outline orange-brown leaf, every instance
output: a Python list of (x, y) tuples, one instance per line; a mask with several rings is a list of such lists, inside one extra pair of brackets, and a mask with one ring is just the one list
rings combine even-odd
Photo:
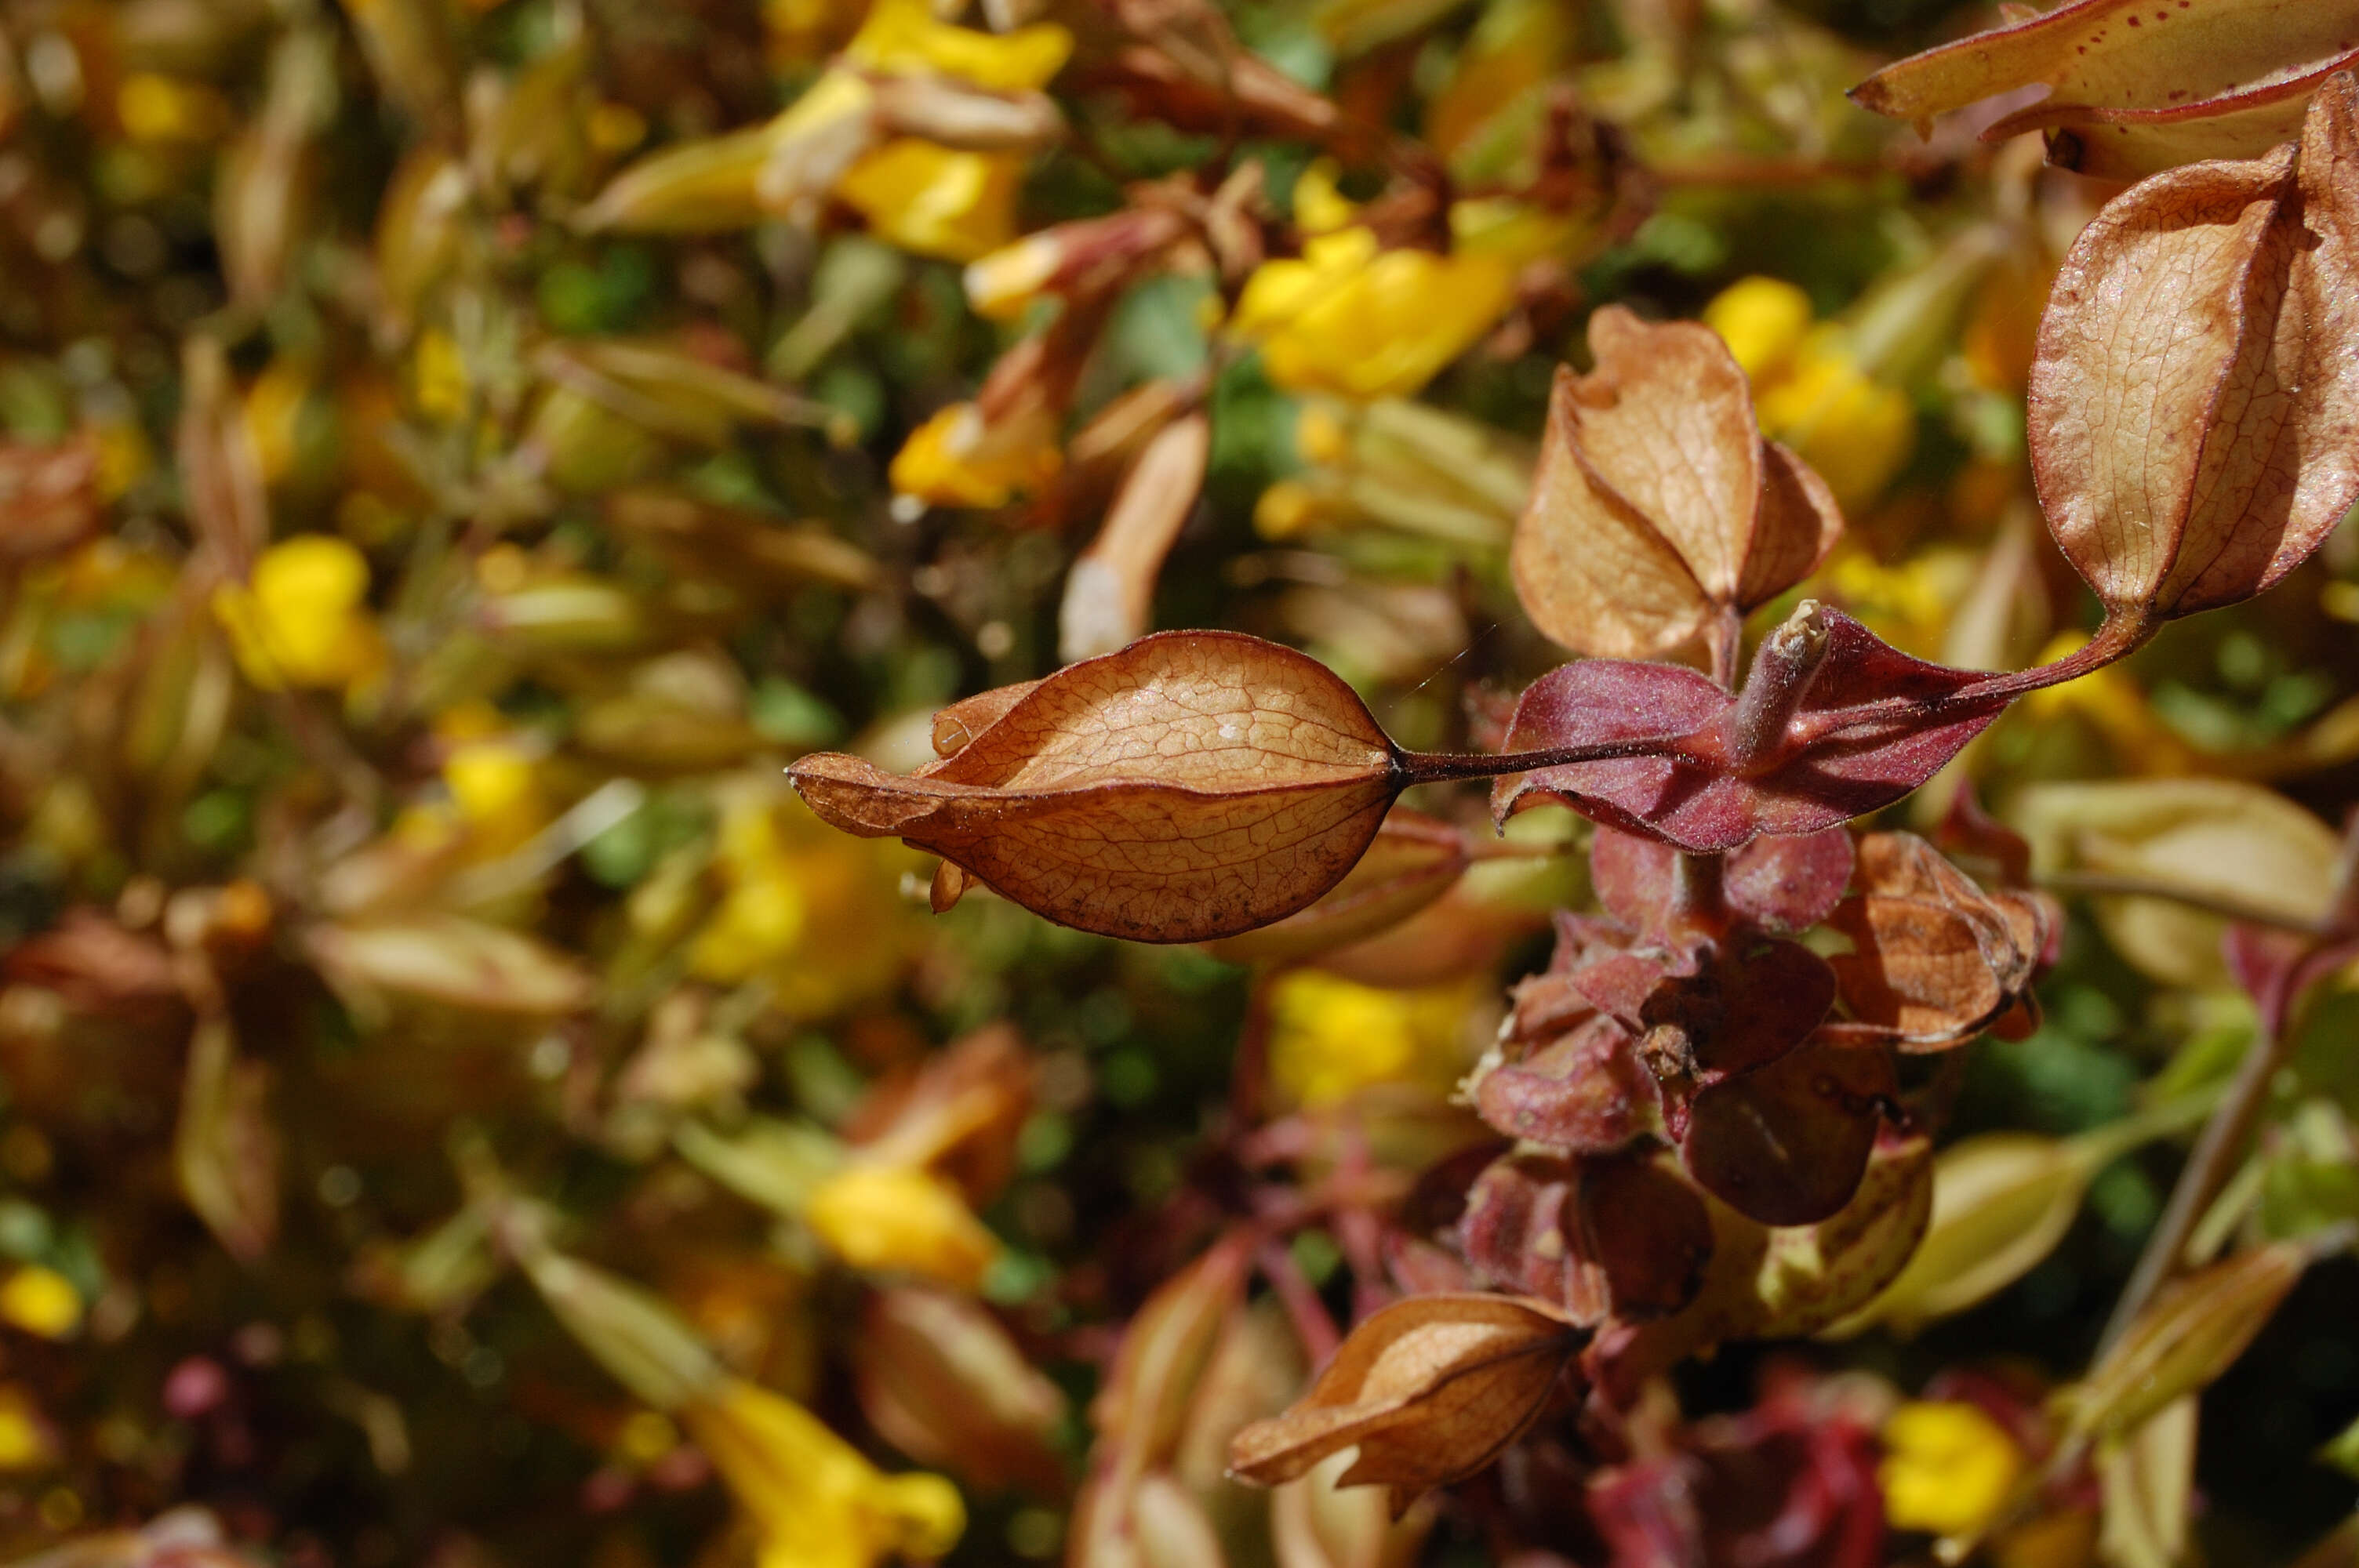
[(1205, 941), (1271, 923), (1310, 904), (1343, 878), (1370, 843), (1405, 777), (1396, 752), (1351, 687), (1313, 660), (1282, 646), (1235, 633), (1205, 632), (1156, 635), (1046, 677), (953, 754), (913, 776), (893, 776), (855, 757), (825, 752), (802, 759), (790, 770), (798, 790), (825, 821), (863, 837), (894, 836), (954, 861), (997, 892), (1059, 923), (1109, 935), (1159, 942)]
[(1338, 1484), (1389, 1486), (1397, 1517), (1423, 1492), (1484, 1468), (1538, 1416), (1581, 1337), (1563, 1319), (1537, 1303), (1489, 1294), (1435, 1294), (1409, 1298), (1382, 1309), (1355, 1327), (1307, 1395), (1286, 1413), (1245, 1427), (1231, 1444), (1232, 1473), (1256, 1484), (1269, 1485), (1299, 1477), (1329, 1455), (1356, 1444), (1360, 1455)]

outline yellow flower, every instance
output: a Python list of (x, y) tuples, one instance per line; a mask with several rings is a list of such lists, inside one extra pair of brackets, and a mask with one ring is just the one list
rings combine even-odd
[(1887, 1454), (1877, 1469), (1889, 1522), (1897, 1528), (1944, 1535), (1967, 1534), (1980, 1530), (1999, 1511), (2024, 1469), (2024, 1456), (2009, 1433), (1978, 1406), (1965, 1402), (1916, 1401), (1902, 1405), (1886, 1422), (1881, 1435)]
[(230, 636), (235, 659), (250, 681), (265, 689), (346, 687), (365, 679), (382, 667), (383, 643), (364, 602), (369, 582), (366, 560), (352, 544), (332, 535), (303, 535), (268, 547), (255, 564), (249, 585), (226, 585), (216, 591), (212, 607)]
[(461, 819), (470, 827), (480, 850), (492, 857), (511, 852), (536, 836), (549, 822), (549, 811), (539, 784), (538, 762), (523, 746), (510, 738), (493, 738), (454, 745), (442, 762), (442, 776)]
[(236, 111), (223, 95), (206, 83), (150, 72), (134, 72), (124, 79), (114, 96), (117, 116), (127, 136), (140, 142), (208, 142), (222, 136), (236, 121)]
[(803, 1217), (813, 1231), (844, 1262), (862, 1271), (912, 1272), (964, 1289), (973, 1289), (1000, 1253), (1000, 1242), (973, 1214), (956, 1187), (941, 1178), (914, 1166), (854, 1163), (822, 1181), (810, 1194)]
[(962, 401), (943, 408), (909, 436), (889, 467), (889, 481), (895, 492), (935, 505), (990, 508), (1005, 505), (1020, 494), (1037, 491), (1060, 472), (1063, 458), (1053, 416), (1043, 408), (995, 426), (986, 424), (975, 404)]
[(0, 1386), (0, 1472), (16, 1472), (43, 1468), (54, 1464), (58, 1457), (56, 1443), (26, 1390), (13, 1384)]
[(1815, 317), (1809, 295), (1790, 282), (1762, 276), (1751, 276), (1725, 288), (1706, 306), (1701, 319), (1725, 341), (1741, 368), (1756, 382), (1783, 369), (1801, 344)]
[(948, 1552), (964, 1529), (965, 1510), (958, 1491), (946, 1478), (926, 1473), (886, 1476), (799, 1404), (755, 1384), (729, 1379), (715, 1392), (687, 1404), (680, 1413), (682, 1423), (712, 1461), (757, 1530), (760, 1568), (866, 1568), (891, 1553), (928, 1560)]
[(1915, 409), (1904, 391), (1877, 380), (1850, 351), (1848, 335), (1841, 324), (1813, 324), (1809, 297), (1790, 283), (1758, 276), (1740, 279), (1707, 304), (1702, 319), (1721, 334), (1755, 386), (1757, 416), (1765, 434), (1792, 445), (1821, 473), (1846, 511), (1872, 503), (1906, 463), (1915, 449)]
[(1016, 202), (1024, 166), (1016, 155), (954, 150), (916, 138), (897, 138), (862, 157), (837, 181), (836, 195), (866, 219), (873, 232), (905, 250), (965, 263), (1009, 243), (1016, 232)]
[(793, 1018), (818, 1018), (890, 987), (910, 950), (923, 938), (915, 915), (899, 892), (899, 878), (919, 858), (897, 844), (851, 839), (824, 827), (798, 799), (779, 796), (766, 782), (762, 787), (732, 788), (723, 796), (714, 867), (724, 886), (720, 906), (690, 939), (690, 969), (700, 978), (732, 986), (758, 979), (769, 986), (774, 1006)]
[(1822, 577), (1837, 601), (1881, 637), (1904, 650), (1927, 657), (1938, 657), (1952, 610), (1971, 589), (1978, 558), (1970, 551), (1953, 547), (1938, 547), (1921, 552), (1903, 565), (1886, 567), (1861, 549), (1843, 549), (1823, 569)]
[(37, 1264), (19, 1269), (0, 1286), (0, 1322), (51, 1340), (70, 1337), (80, 1326), (82, 1314), (82, 1299), (71, 1282), (57, 1271)]
[(939, 72), (992, 91), (1011, 92), (1043, 89), (1072, 53), (1073, 38), (1068, 30), (1053, 24), (1035, 24), (998, 35), (938, 22), (926, 0), (878, 0), (845, 50), (845, 59), (853, 65), (886, 74)]
[(1491, 329), (1514, 302), (1516, 277), (1529, 262), (1563, 247), (1568, 233), (1563, 222), (1501, 201), (1461, 201), (1451, 210), (1451, 247), (1448, 254), (1411, 248), (1383, 248), (1372, 229), (1348, 222), (1352, 209), (1335, 192), (1327, 171), (1313, 168), (1299, 182), (1294, 204), (1298, 222), (1310, 234), (1300, 257), (1266, 261), (1248, 279), (1231, 324), (1235, 334), (1260, 348), (1265, 372), (1276, 384), (1292, 391), (1321, 391), (1361, 401), (1412, 395)]
[(1315, 969), (1290, 971), (1272, 982), (1268, 999), (1270, 1073), (1276, 1088), (1291, 1103), (1312, 1108), (1336, 1104), (1372, 1086), (1400, 1082), (1445, 1092), (1469, 1065), (1463, 1025), (1475, 999), (1467, 985), (1454, 985), (1414, 990), (1388, 990), (1367, 987)]

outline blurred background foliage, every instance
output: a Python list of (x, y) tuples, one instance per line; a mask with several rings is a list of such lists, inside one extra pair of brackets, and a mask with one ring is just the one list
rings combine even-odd
[[(1544, 960), (1546, 912), (1586, 897), (1571, 820), (1544, 812), (1403, 930), (1288, 970), (1076, 935), (983, 895), (929, 915), (923, 856), (824, 830), (786, 790), (784, 764), (821, 746), (914, 766), (939, 706), (1155, 626), (1234, 626), (1303, 646), (1347, 676), (1405, 744), (1468, 748), (1551, 656), (1516, 609), (1504, 562), (1554, 371), (1600, 302), (1714, 325), (1753, 379), (1764, 424), (1827, 473), (1852, 528), (1810, 589), (1924, 657), (2018, 668), (2086, 633), (2094, 608), (2038, 526), (2023, 454), (2023, 384), (2049, 273), (2107, 189), (1944, 126), (1924, 143), (1843, 99), (1877, 63), (1993, 19), (1946, 0), (1293, 0), (1229, 5), (991, 0), (935, 17), (912, 0), (0, 0), (0, 1550), (99, 1563), (238, 1553), (292, 1563), (860, 1564), (896, 1553), (983, 1564), (1060, 1558), (1119, 1327), (1231, 1217), (1359, 1170), (1385, 1195), (1470, 1135), (1448, 1092), (1495, 1033), (1502, 982)], [(2174, 626), (2129, 664), (2027, 701), (1969, 756), (1980, 795), (2058, 866), (2312, 915), (2359, 773), (2359, 554), (2347, 535), (2263, 600)], [(1973, 1048), (1950, 1133), (2074, 1137), (2220, 1083), (2253, 1030), (2209, 917), (2119, 894), (2079, 904), (2032, 1036)], [(1751, 1409), (1767, 1372), (1874, 1383), (1886, 1409), (1961, 1376), (1997, 1379), (2025, 1409), (2081, 1367), (2172, 1180), (2183, 1124), (2104, 1160), (2052, 1249), (1986, 1301), (1919, 1334), (1729, 1352), (1680, 1376), (1689, 1417)], [(2204, 1405), (2197, 1531), (2214, 1563), (2288, 1561), (2349, 1510), (2359, 1358), (2349, 1258), (2317, 1267)], [(2228, 1228), (2284, 1235), (2359, 1214), (2351, 994), (2315, 1006)], [(1332, 1498), (1291, 1536), (1220, 1472), (1216, 1436), (1168, 1462), (1232, 1563), (1484, 1562), (1497, 1545), (1448, 1509), (1406, 1538)], [(1093, 537), (1140, 448), (1191, 409), (1209, 416), (1209, 454), (1145, 561)], [(1192, 1420), (1210, 1433), (1293, 1398), (1303, 1352), (1245, 1334)], [(1350, 1313), (1361, 1238), (1312, 1215), (1293, 1224), (1271, 1276)], [(2007, 1563), (2092, 1562), (2096, 1503), (2082, 1497), (2043, 1546)], [(1952, 1525), (1892, 1497), (1891, 1561)], [(1122, 564), (1107, 603), (1068, 575), (1085, 548)], [(1953, 772), (1889, 816), (1929, 826), (1957, 790)], [(1212, 1562), (1180, 1524), (1145, 1561)], [(2080, 789), (2203, 786), (2169, 806)]]

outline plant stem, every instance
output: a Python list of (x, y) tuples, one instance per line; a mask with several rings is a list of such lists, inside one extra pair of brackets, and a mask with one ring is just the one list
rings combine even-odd
[(1676, 734), (1509, 753), (1442, 753), (1402, 752), (1397, 761), (1409, 784), (1488, 778), (1589, 762), (1683, 753), (1689, 735)]
[(2226, 1092), (2204, 1125), (2101, 1337), (2093, 1364), (2100, 1362), (2178, 1268), (2192, 1231), (2229, 1175), (2271, 1084), (2288, 1052), (2288, 1034), (2277, 1009), (2264, 1000), (2257, 1033)]

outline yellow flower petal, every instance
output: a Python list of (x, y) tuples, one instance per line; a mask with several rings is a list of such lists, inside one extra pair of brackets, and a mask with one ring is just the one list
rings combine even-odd
[(925, 0), (878, 0), (844, 52), (851, 62), (873, 70), (900, 74), (938, 71), (996, 92), (1035, 91), (1047, 85), (1071, 55), (1074, 41), (1069, 30), (1052, 24), (1037, 24), (997, 35), (937, 22)]
[(2021, 1474), (2025, 1458), (2010, 1434), (1984, 1411), (1972, 1403), (1916, 1401), (1901, 1406), (1887, 1421), (1881, 1434), (1887, 1453), (1877, 1472), (1889, 1522), (1897, 1528), (1949, 1535), (1977, 1531), (1998, 1512)]
[(1799, 348), (1813, 321), (1813, 310), (1809, 296), (1799, 287), (1784, 280), (1752, 275), (1723, 290), (1706, 305), (1701, 319), (1726, 341), (1736, 362), (1756, 383), (1781, 368)]
[(690, 1402), (680, 1413), (683, 1424), (712, 1461), (756, 1528), (763, 1568), (869, 1568), (890, 1553), (931, 1559), (948, 1552), (963, 1530), (966, 1512), (957, 1489), (942, 1477), (922, 1474), (886, 1476), (802, 1406), (756, 1385), (731, 1379), (714, 1395)]
[(959, 262), (969, 262), (1008, 244), (1016, 233), (1015, 205), (1023, 168), (1021, 160), (1008, 154), (958, 151), (915, 138), (897, 138), (861, 157), (837, 182), (835, 195), (864, 216), (875, 233), (905, 250)]
[(1468, 1066), (1462, 1026), (1474, 1000), (1470, 988), (1457, 985), (1415, 990), (1386, 990), (1365, 986), (1316, 970), (1303, 969), (1286, 974), (1272, 983), (1269, 997), (1269, 1060), (1273, 1084), (1290, 1103), (1311, 1108), (1335, 1104), (1377, 1084), (1405, 1083), (1446, 1092)]
[(974, 404), (959, 402), (941, 410), (909, 436), (891, 464), (888, 478), (895, 491), (937, 505), (990, 508), (1005, 505), (1020, 494), (1036, 491), (1057, 476), (1063, 461), (1052, 421), (1046, 416), (1015, 420), (996, 428), (985, 425)]
[(19, 1269), (0, 1285), (0, 1320), (20, 1329), (52, 1340), (70, 1337), (81, 1325), (83, 1304), (77, 1290), (60, 1274), (46, 1267), (33, 1265)]
[(821, 1239), (847, 1264), (864, 1271), (914, 1272), (971, 1290), (1000, 1252), (997, 1238), (976, 1219), (955, 1187), (927, 1171), (903, 1166), (853, 1164), (826, 1180), (810, 1194), (805, 1219)]

